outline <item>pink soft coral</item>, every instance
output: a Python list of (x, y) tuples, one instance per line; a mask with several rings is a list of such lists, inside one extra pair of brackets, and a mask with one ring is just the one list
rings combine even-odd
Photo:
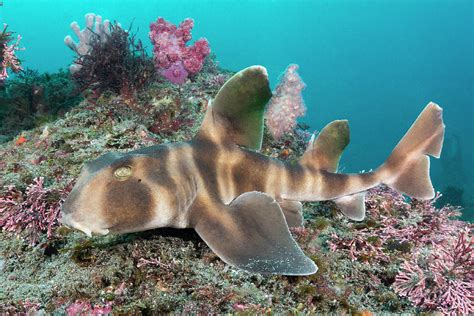
[(266, 115), (266, 123), (273, 137), (278, 140), (282, 135), (288, 132), (295, 127), (297, 118), (306, 114), (306, 107), (302, 97), (301, 92), (306, 86), (297, 72), (299, 66), (295, 64), (291, 64), (287, 68), (269, 103)]
[(191, 38), (191, 31), (195, 22), (191, 19), (186, 19), (177, 27), (173, 24), (160, 17), (156, 22), (150, 24), (150, 29), (149, 36), (153, 46), (155, 66), (160, 73), (170, 81), (176, 84), (181, 84), (185, 82), (189, 75), (198, 73), (202, 68), (205, 58), (210, 52), (208, 41), (204, 38), (197, 40), (193, 46), (186, 46), (186, 44)]

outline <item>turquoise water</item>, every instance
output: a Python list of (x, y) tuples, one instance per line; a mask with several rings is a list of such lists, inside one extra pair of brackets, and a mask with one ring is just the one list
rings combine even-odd
[[(474, 0), (420, 1), (334, 1), (157, 1), (79, 0), (75, 1), (17, 0), (4, 0), (0, 10), (0, 22), (9, 24), (10, 28), (23, 36), (22, 44), (27, 49), (19, 54), (25, 66), (43, 71), (54, 71), (61, 67), (67, 67), (74, 55), (63, 43), (64, 36), (72, 33), (68, 25), (74, 20), (84, 27), (84, 14), (93, 12), (111, 20), (117, 20), (127, 27), (132, 21), (142, 39), (150, 46), (147, 36), (149, 23), (160, 16), (177, 24), (187, 17), (195, 19), (193, 38), (206, 37), (221, 66), (236, 71), (253, 64), (262, 64), (268, 68), (273, 86), (277, 81), (278, 75), (290, 63), (300, 64), (300, 73), (307, 85), (304, 95), (308, 108), (307, 116), (301, 120), (318, 130), (331, 120), (346, 118), (350, 120), (352, 139), (342, 162), (345, 172), (374, 168), (382, 162), (425, 105), (431, 100), (445, 108), (446, 142), (444, 156), (438, 161), (432, 159), (433, 181), (438, 191), (449, 185), (464, 189), (466, 207), (474, 200), (473, 166), (474, 80)], [(452, 140), (459, 139), (459, 144)]]

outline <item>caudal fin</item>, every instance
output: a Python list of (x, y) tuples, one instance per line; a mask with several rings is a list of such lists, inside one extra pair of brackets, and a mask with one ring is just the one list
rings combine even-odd
[(382, 182), (393, 188), (414, 198), (423, 199), (429, 199), (433, 198), (435, 194), (429, 174), (430, 161), (429, 156), (439, 158), (441, 153), (444, 137), (444, 131), (445, 127), (442, 117), (442, 108), (431, 101), (425, 108), (407, 132), (394, 149), (384, 164), (378, 169)]

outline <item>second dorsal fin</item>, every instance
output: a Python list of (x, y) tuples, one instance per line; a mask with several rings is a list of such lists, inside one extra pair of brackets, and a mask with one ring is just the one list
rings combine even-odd
[(336, 172), (338, 167), (339, 161), (344, 149), (348, 144), (350, 139), (349, 128), (347, 120), (337, 120), (326, 125), (314, 140), (314, 134), (311, 140), (306, 151), (300, 160), (301, 165), (309, 166), (315, 169), (323, 170), (331, 172)]
[[(317, 170), (325, 170), (333, 173), (337, 172), (339, 162), (343, 152), (350, 140), (349, 126), (347, 120), (336, 120), (325, 126), (318, 136), (314, 140), (314, 134), (305, 153), (301, 159), (300, 164), (311, 167)], [(333, 200), (344, 215), (353, 220), (360, 221), (364, 219), (365, 215), (365, 192), (352, 195), (341, 197)]]
[(221, 142), (226, 141), (255, 150), (260, 150), (263, 136), (264, 121), (263, 118), (265, 107), (272, 95), (270, 88), (266, 69), (261, 66), (251, 66), (239, 72), (229, 79), (221, 88), (208, 110), (198, 133), (195, 139), (208, 139), (215, 142)]

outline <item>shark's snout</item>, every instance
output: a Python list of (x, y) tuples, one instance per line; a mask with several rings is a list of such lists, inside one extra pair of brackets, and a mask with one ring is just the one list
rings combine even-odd
[(102, 229), (95, 227), (89, 227), (89, 226), (74, 219), (72, 214), (62, 211), (62, 216), (60, 222), (64, 225), (70, 228), (72, 228), (81, 231), (87, 235), (87, 236), (92, 237), (93, 232), (94, 234), (105, 235), (109, 233), (109, 229)]

